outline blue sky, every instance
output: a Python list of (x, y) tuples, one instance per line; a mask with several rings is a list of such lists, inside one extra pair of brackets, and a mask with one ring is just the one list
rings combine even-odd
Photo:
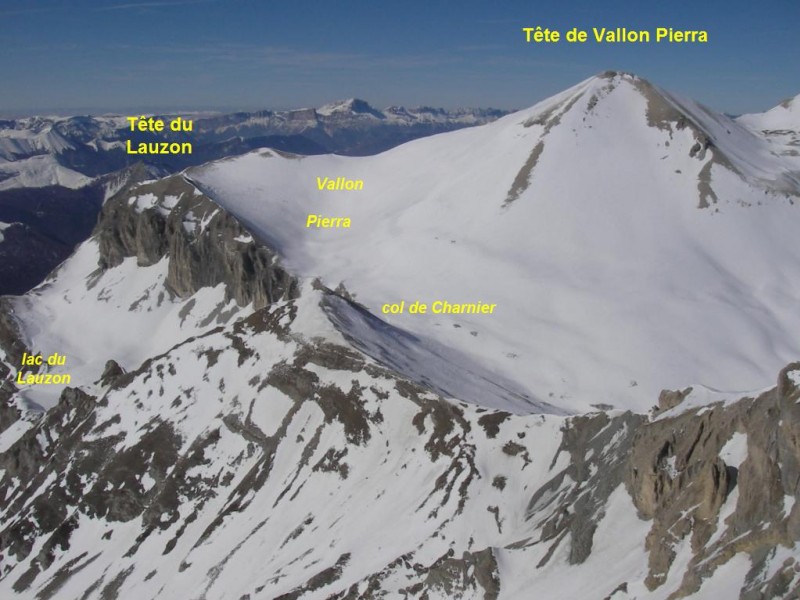
[[(407, 2), (227, 0), (1, 0), (0, 5), (0, 111), (32, 113), (43, 110), (80, 111), (124, 111), (132, 109), (242, 109), (316, 106), (339, 98), (360, 97), (377, 106), (404, 105), (526, 107), (589, 76), (608, 69), (632, 71), (672, 91), (689, 96), (719, 110), (734, 113), (763, 110), (800, 91), (800, 4), (799, 0), (659, 2), (632, 0), (580, 2), (502, 2), (454, 1)], [(602, 27), (706, 29), (710, 34), (708, 44), (528, 45), (520, 28), (538, 25), (557, 29)]]

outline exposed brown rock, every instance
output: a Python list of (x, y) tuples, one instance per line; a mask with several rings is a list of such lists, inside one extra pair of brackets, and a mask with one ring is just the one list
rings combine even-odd
[[(747, 577), (742, 597), (766, 599), (765, 590), (781, 585), (777, 580), (763, 581), (759, 577), (771, 552), (779, 545), (790, 546), (800, 540), (800, 512), (793, 508), (789, 515), (783, 513), (785, 498), (799, 499), (800, 465), (800, 414), (797, 407), (800, 391), (789, 376), (791, 372), (800, 373), (800, 363), (794, 363), (780, 373), (777, 387), (754, 399), (745, 398), (731, 405), (719, 404), (687, 411), (677, 416), (644, 424), (635, 435), (625, 478), (626, 485), (641, 516), (654, 521), (647, 540), (650, 570), (645, 582), (651, 590), (664, 583), (671, 569), (676, 546), (685, 540), (690, 540), (693, 555), (679, 590), (673, 596), (682, 597), (697, 591), (705, 578), (740, 551), (749, 554), (753, 566)], [(720, 456), (724, 447), (736, 433), (746, 435), (747, 455), (741, 464), (726, 464)], [(720, 511), (734, 488), (739, 488), (733, 513), (722, 523), (718, 522)]]
[[(296, 280), (280, 267), (275, 253), (266, 246), (254, 240), (248, 231), (230, 214), (198, 191), (179, 174), (156, 182), (143, 184), (113, 198), (104, 205), (94, 236), (99, 241), (101, 257), (99, 266), (103, 269), (114, 267), (127, 257), (135, 257), (140, 266), (152, 265), (168, 257), (167, 288), (180, 297), (189, 297), (202, 287), (212, 287), (222, 283), (226, 284), (226, 295), (242, 306), (252, 302), (257, 307), (263, 307), (278, 300), (296, 297), (298, 292)], [(153, 194), (157, 199), (156, 205), (137, 210), (135, 198)], [(167, 196), (180, 198), (172, 209), (165, 207), (164, 200)]]
[(687, 396), (691, 393), (692, 389), (690, 386), (682, 391), (676, 391), (664, 390), (660, 393), (658, 401), (658, 412), (662, 412), (673, 408), (683, 402)]

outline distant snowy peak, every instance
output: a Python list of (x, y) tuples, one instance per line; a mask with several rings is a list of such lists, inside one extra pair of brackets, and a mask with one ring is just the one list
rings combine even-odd
[(68, 188), (77, 189), (87, 185), (94, 180), (74, 170), (61, 166), (53, 154), (43, 153), (19, 160), (6, 162), (0, 162), (0, 191), (16, 188), (37, 188), (57, 185)]
[(763, 113), (753, 113), (743, 115), (737, 118), (737, 121), (751, 128), (764, 131), (790, 130), (795, 131), (800, 131), (800, 94), (785, 100), (773, 108)]
[(789, 169), (793, 171), (796, 178), (800, 181), (800, 94), (782, 102), (777, 106), (763, 113), (746, 114), (736, 118), (738, 122), (763, 136), (773, 145), (774, 153), (780, 155), (789, 165)]
[(45, 153), (58, 154), (75, 149), (84, 144), (90, 144), (96, 140), (117, 139), (116, 131), (125, 126), (125, 119), (119, 116), (105, 117), (76, 116), (70, 117), (51, 117), (37, 116), (19, 119), (0, 121), (0, 157), (10, 161)]
[[(313, 113), (323, 122), (353, 120), (357, 122), (366, 120), (389, 125), (415, 125), (446, 124), (471, 125), (485, 123), (506, 115), (509, 111), (487, 108), (459, 108), (450, 110), (443, 108), (424, 106), (410, 108), (403, 106), (393, 105), (381, 110), (375, 108), (365, 101), (357, 98), (351, 98), (330, 103), (317, 109), (313, 109)], [(292, 111), (288, 114), (294, 115), (300, 112), (310, 113), (311, 109), (306, 111)]]
[(12, 129), (0, 129), (0, 157), (7, 160), (44, 153), (56, 153), (73, 148), (72, 144), (56, 130), (53, 123), (43, 125), (37, 120), (34, 127), (27, 129), (16, 128)]
[(781, 108), (795, 116), (795, 121), (794, 121), (796, 125), (800, 124), (800, 93), (793, 97), (783, 101), (777, 108)]
[(349, 115), (365, 115), (372, 116), (376, 118), (385, 118), (382, 114), (371, 106), (366, 101), (356, 98), (349, 99), (335, 102), (320, 107), (316, 112), (321, 115), (328, 116), (340, 114)]
[[(375, 108), (365, 101), (357, 98), (352, 98), (329, 103), (313, 111), (324, 121), (333, 118), (372, 119), (392, 124), (430, 124), (435, 123), (442, 124), (450, 122), (462, 124), (478, 124), (485, 123), (508, 114), (508, 111), (488, 108), (466, 108), (448, 109), (428, 106), (410, 107), (393, 105), (381, 110)], [(292, 111), (293, 114), (302, 111)]]

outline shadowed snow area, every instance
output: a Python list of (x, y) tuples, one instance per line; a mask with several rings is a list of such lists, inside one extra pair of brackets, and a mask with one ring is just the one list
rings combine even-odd
[(358, 307), (337, 296), (329, 295), (323, 300), (323, 308), (332, 322), (348, 341), (366, 354), (414, 381), (446, 397), (472, 402), (481, 406), (520, 414), (533, 413), (568, 414), (564, 410), (532, 397), (513, 382), (504, 380), (496, 374), (487, 371), (469, 357), (456, 350), (406, 332), (383, 321), (366, 310)]

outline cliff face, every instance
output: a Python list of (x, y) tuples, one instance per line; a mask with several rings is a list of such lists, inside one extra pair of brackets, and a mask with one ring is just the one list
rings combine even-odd
[(16, 387), (12, 382), (12, 365), (16, 366), (20, 364), (23, 354), (27, 350), (22, 342), (18, 324), (15, 319), (11, 303), (5, 298), (0, 297), (0, 433), (4, 432), (7, 428), (19, 419), (21, 415), (21, 411), (14, 401), (14, 395), (17, 391)]
[(800, 512), (795, 505), (800, 493), (800, 376), (800, 363), (793, 363), (780, 373), (776, 387), (755, 398), (744, 398), (730, 405), (711, 405), (671, 416), (669, 411), (640, 427), (634, 437), (625, 475), (625, 483), (641, 515), (653, 523), (647, 541), (650, 568), (646, 582), (648, 589), (656, 589), (664, 582), (676, 556), (676, 546), (689, 539), (693, 554), (676, 597), (693, 593), (700, 588), (702, 580), (740, 551), (747, 554), (751, 563), (741, 595), (743, 599), (782, 597), (796, 590), (797, 562), (794, 556), (770, 568), (770, 562), (782, 548), (792, 548), (800, 537)]
[(232, 215), (222, 210), (182, 177), (177, 175), (158, 181), (141, 185), (108, 201), (103, 208), (93, 235), (99, 240), (102, 270), (116, 267), (127, 257), (135, 257), (139, 266), (150, 266), (165, 258), (170, 262), (166, 287), (180, 297), (189, 297), (201, 288), (225, 284), (227, 297), (236, 300), (239, 305), (253, 304), (257, 309), (279, 300), (295, 297), (297, 293), (297, 281), (278, 265), (278, 256), (266, 246), (254, 242), (253, 238)]
[[(642, 545), (647, 558), (644, 579), (606, 580), (593, 597), (602, 598), (601, 589), (607, 589), (609, 598), (647, 597), (677, 599), (703, 592), (703, 586), (736, 557), (747, 557), (737, 596), (743, 600), (796, 597), (800, 590), (800, 568), (794, 548), (800, 537), (800, 512), (795, 505), (800, 496), (800, 362), (782, 369), (775, 387), (753, 398), (713, 403), (692, 408), (681, 404), (692, 391), (662, 393), (662, 409), (651, 417), (629, 413), (613, 415), (602, 413), (566, 419), (561, 434), (561, 443), (552, 460), (551, 471), (562, 453), (569, 457), (564, 467), (535, 491), (528, 502), (526, 521), (533, 524), (535, 533), (505, 547), (507, 551), (529, 553), (544, 544), (538, 555), (537, 569), (544, 569), (559, 558), (576, 567), (576, 574), (597, 550), (596, 532), (608, 514), (611, 496), (622, 484), (648, 531)], [(525, 455), (524, 446), (503, 449)], [(628, 532), (620, 530), (618, 544), (624, 544)]]

